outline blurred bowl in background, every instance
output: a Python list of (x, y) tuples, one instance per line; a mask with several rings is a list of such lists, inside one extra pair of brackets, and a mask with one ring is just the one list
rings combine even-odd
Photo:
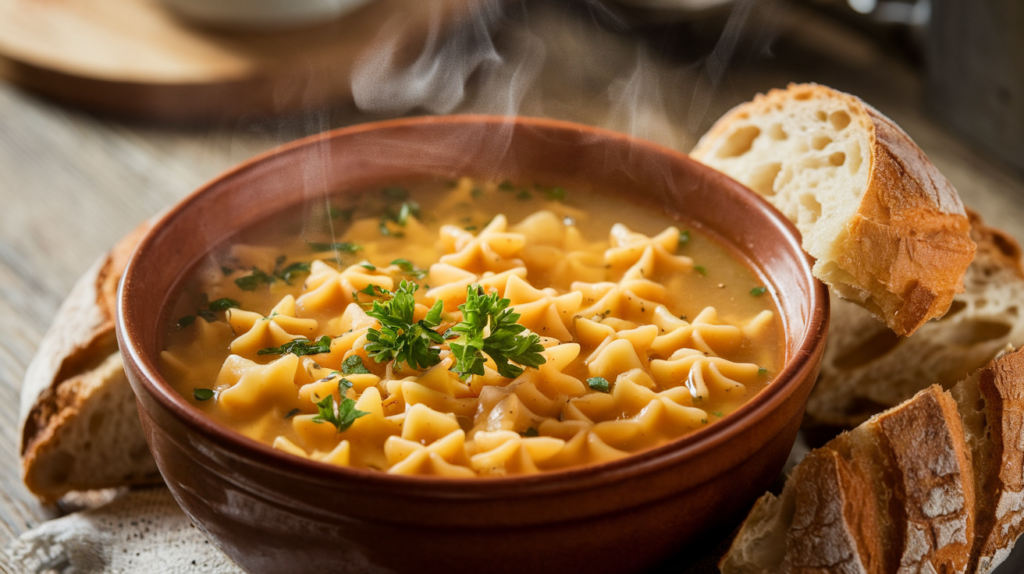
[(235, 28), (249, 30), (273, 30), (293, 28), (311, 25), (334, 19), (350, 12), (366, 4), (372, 0), (158, 0), (173, 13), (183, 18), (198, 23), (223, 28)]

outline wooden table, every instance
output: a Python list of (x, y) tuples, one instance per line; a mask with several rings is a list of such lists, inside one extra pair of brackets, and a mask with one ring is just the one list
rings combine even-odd
[[(0, 466), (0, 549), (22, 532), (67, 509), (41, 506), (21, 484), (16, 449), (19, 391), (25, 368), (56, 310), (78, 276), (117, 239), (144, 218), (157, 213), (221, 171), (257, 153), (299, 136), (372, 118), (350, 106), (255, 124), (234, 123), (189, 129), (122, 122), (63, 108), (0, 82), (0, 266)], [(982, 155), (948, 133), (924, 111), (920, 72), (885, 54), (856, 34), (798, 12), (782, 17), (770, 59), (742, 44), (732, 51), (724, 44), (717, 47), (718, 58), (732, 55), (729, 71), (722, 76), (709, 66), (692, 65), (693, 57), (675, 48), (667, 57), (653, 57), (672, 35), (658, 29), (638, 36), (599, 30), (583, 11), (556, 11), (537, 1), (506, 39), (509, 45), (531, 46), (534, 38), (550, 42), (541, 68), (534, 57), (507, 60), (537, 77), (533, 88), (524, 91), (519, 111), (527, 115), (546, 115), (612, 127), (688, 150), (701, 132), (725, 110), (761, 91), (793, 81), (818, 81), (859, 95), (903, 126), (959, 190), (965, 202), (983, 214), (989, 222), (1024, 239), (1024, 176)], [(503, 112), (511, 108), (508, 87), (489, 92), (488, 74), (481, 74), (459, 111)], [(527, 27), (533, 40), (520, 34)]]

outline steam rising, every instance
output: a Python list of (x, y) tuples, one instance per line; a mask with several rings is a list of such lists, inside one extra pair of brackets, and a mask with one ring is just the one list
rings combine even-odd
[[(352, 73), (352, 98), (360, 111), (376, 117), (391, 117), (415, 113), (478, 113), (553, 117), (605, 127), (687, 151), (707, 124), (709, 114), (722, 113), (716, 104), (720, 85), (744, 38), (754, 37), (754, 44), (764, 45), (771, 36), (770, 27), (760, 22), (764, 13), (757, 0), (736, 1), (710, 55), (688, 62), (671, 61), (637, 38), (625, 21), (601, 2), (589, 0), (571, 4), (501, 0), (481, 0), (453, 10), (450, 2), (431, 2), (431, 22), (423, 41), (410, 40), (413, 26), (398, 14), (381, 29), (372, 45), (356, 63)], [(452, 11), (464, 10), (461, 17), (452, 17)]]

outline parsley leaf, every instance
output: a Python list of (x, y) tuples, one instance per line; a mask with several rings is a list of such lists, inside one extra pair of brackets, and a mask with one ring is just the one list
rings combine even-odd
[(194, 315), (189, 315), (180, 318), (176, 324), (178, 328), (182, 328), (186, 327), (190, 325), (195, 322), (196, 316)]
[(309, 273), (311, 264), (306, 262), (296, 262), (282, 269), (274, 271), (274, 276), (282, 280), (287, 284), (290, 284), (293, 277), (299, 274)]
[(210, 399), (214, 397), (215, 393), (213, 390), (204, 388), (194, 388), (193, 393), (194, 398), (198, 401), (205, 401)]
[(551, 188), (546, 191), (546, 195), (548, 200), (561, 202), (565, 200), (566, 196), (566, 192), (564, 188), (557, 186)]
[(522, 436), (527, 437), (535, 437), (539, 436), (539, 433), (537, 429), (533, 427), (529, 427), (523, 434), (522, 432)]
[(392, 295), (387, 301), (375, 300), (372, 307), (366, 314), (380, 321), (381, 329), (370, 328), (367, 334), (368, 344), (364, 347), (370, 357), (379, 363), (394, 360), (397, 368), (403, 362), (415, 369), (424, 369), (439, 363), (439, 349), (430, 346), (443, 343), (443, 337), (433, 330), (440, 324), (443, 301), (438, 300), (423, 320), (413, 322), (415, 303), (414, 293), (420, 287), (416, 284), (403, 280), (394, 293), (381, 289), (385, 295)]
[(428, 273), (428, 271), (417, 267), (410, 261), (406, 259), (400, 258), (391, 261), (391, 265), (396, 265), (401, 269), (403, 273), (411, 276), (418, 280), (422, 280)]
[(689, 230), (683, 230), (680, 234), (678, 241), (678, 246), (681, 247), (685, 245), (690, 242), (691, 236)]
[(537, 334), (521, 335), (527, 329), (516, 322), (521, 315), (508, 308), (511, 300), (499, 298), (497, 291), (485, 294), (479, 285), (469, 285), (467, 289), (467, 302), (458, 307), (463, 313), (463, 321), (451, 328), (445, 336), (458, 335), (449, 345), (456, 362), (451, 369), (465, 379), (470, 375), (484, 375), (485, 354), (493, 360), (500, 375), (507, 378), (517, 378), (524, 369), (511, 361), (534, 369), (547, 361), (540, 352), (544, 349)]
[(353, 355), (345, 359), (342, 365), (342, 374), (346, 375), (353, 374), (372, 374), (365, 366), (361, 358), (357, 355)]
[(221, 298), (209, 303), (208, 307), (210, 311), (224, 311), (231, 308), (239, 308), (241, 304), (237, 301), (229, 298)]
[(284, 415), (284, 419), (289, 419), (301, 413), (302, 411), (298, 408), (294, 408)]
[(707, 276), (707, 271), (705, 267), (699, 265), (694, 267), (694, 270), (698, 273), (703, 276)]
[(310, 341), (306, 339), (296, 339), (280, 346), (261, 349), (256, 353), (260, 355), (275, 354), (282, 355), (290, 353), (299, 356), (322, 354), (330, 352), (331, 336), (324, 335), (315, 342)]
[(750, 294), (755, 297), (763, 295), (767, 290), (767, 288), (763, 286), (759, 286), (752, 289), (751, 288)]
[(605, 378), (601, 377), (594, 377), (587, 379), (588, 386), (592, 389), (599, 392), (606, 393), (610, 393), (610, 383)]
[(253, 291), (263, 284), (269, 284), (273, 282), (274, 278), (258, 268), (254, 266), (250, 275), (238, 278), (234, 281), (237, 286), (244, 291)]
[(335, 251), (333, 252), (355, 253), (363, 248), (359, 245), (354, 243), (348, 242), (320, 243), (322, 242), (307, 242), (308, 247), (315, 253), (328, 252)]
[(334, 425), (339, 433), (346, 430), (359, 418), (370, 413), (355, 409), (356, 401), (347, 397), (345, 392), (352, 387), (352, 383), (345, 378), (341, 378), (338, 384), (340, 400), (336, 407), (333, 393), (316, 403), (319, 413), (313, 417), (312, 422), (317, 423), (328, 422)]

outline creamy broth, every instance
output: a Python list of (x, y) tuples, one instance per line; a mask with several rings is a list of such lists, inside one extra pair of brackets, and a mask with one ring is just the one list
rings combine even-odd
[[(464, 180), (388, 188), (309, 204), (248, 231), (217, 250), (189, 277), (177, 298), (161, 356), (162, 372), (175, 389), (214, 419), (243, 434), (292, 454), (335, 464), (405, 474), (460, 476), (495, 476), (539, 472), (611, 460), (667, 442), (722, 420), (767, 385), (782, 363), (782, 328), (770, 286), (713, 240), (662, 213), (614, 197), (531, 184), (483, 183)], [(387, 336), (373, 304), (397, 306), (417, 284), (411, 328), (421, 325), (420, 365), (375, 355), (374, 337)], [(502, 333), (524, 344), (520, 362), (485, 351), (461, 362), (457, 351), (459, 328), (485, 336)], [(460, 305), (478, 305), (492, 291), (491, 304), (505, 298), (525, 330), (493, 324), (475, 332)], [(467, 285), (478, 295), (468, 304)], [(481, 374), (465, 372), (471, 363)]]

